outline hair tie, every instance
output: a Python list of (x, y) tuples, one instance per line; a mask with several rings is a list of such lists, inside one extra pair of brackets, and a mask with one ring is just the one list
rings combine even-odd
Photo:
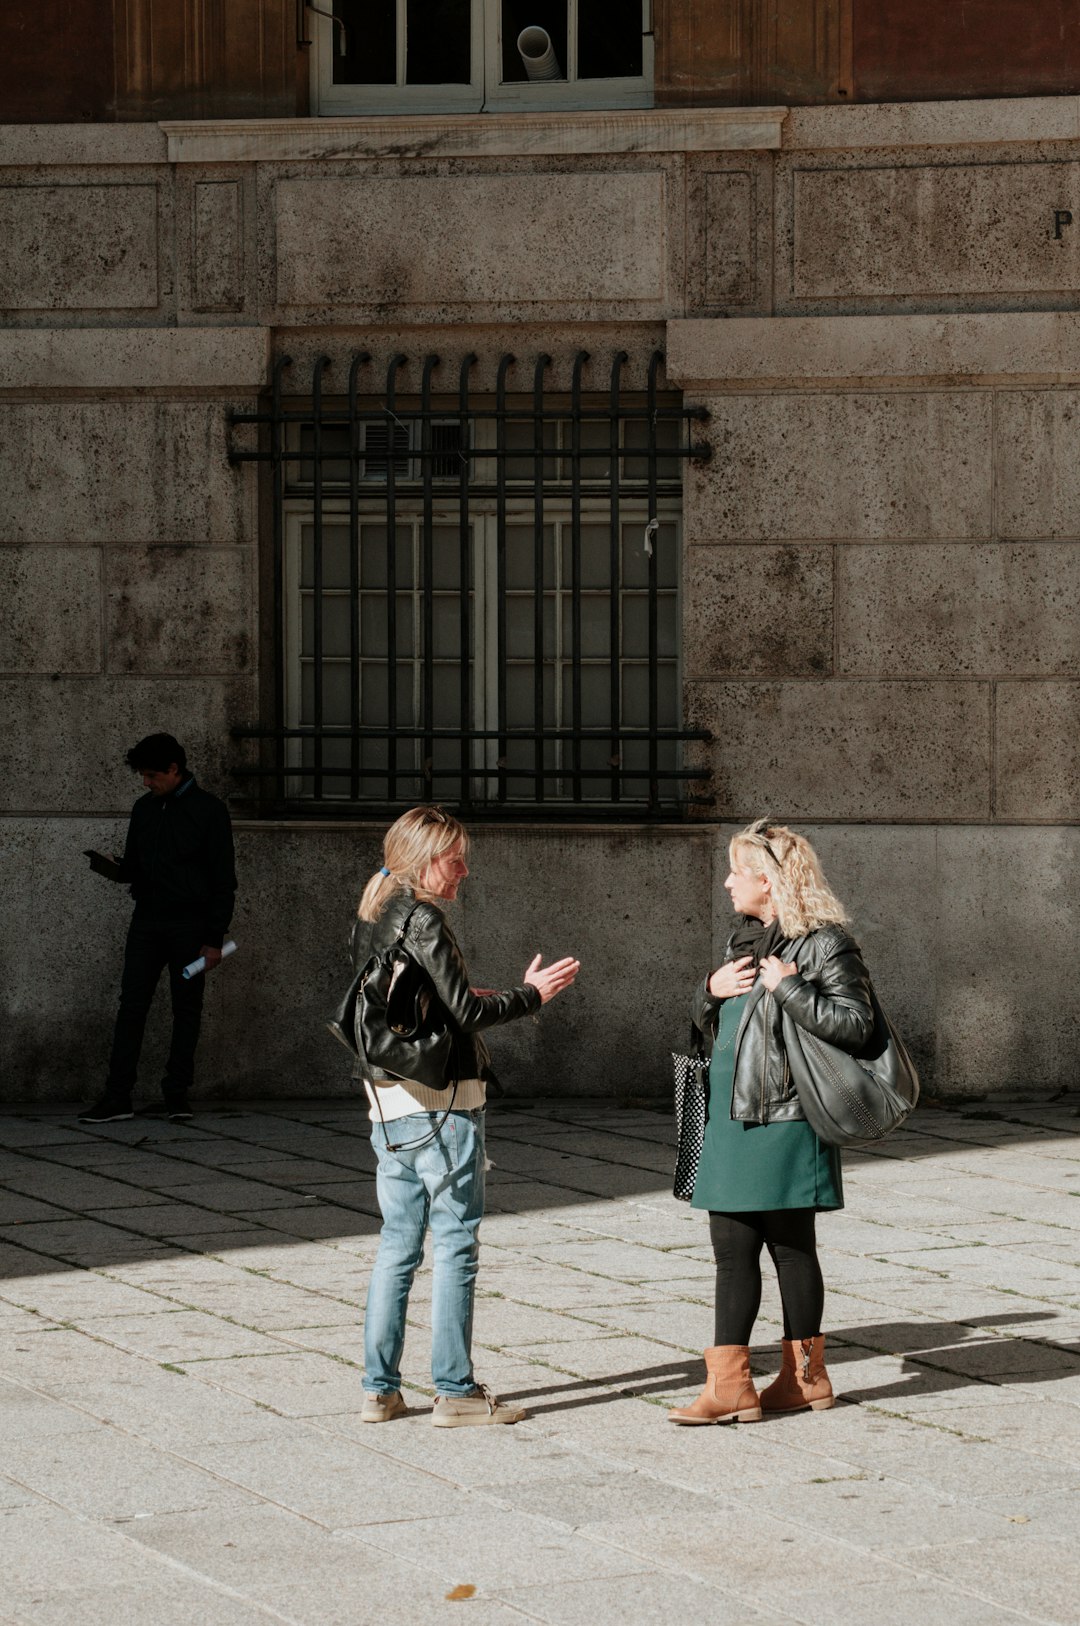
[(380, 875), (384, 877), (388, 877), (391, 875), (391, 871), (385, 866), (380, 868)]

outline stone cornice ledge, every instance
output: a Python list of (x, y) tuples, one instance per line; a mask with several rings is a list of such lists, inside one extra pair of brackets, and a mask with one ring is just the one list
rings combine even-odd
[(786, 107), (767, 107), (526, 114), (497, 114), (164, 122), (160, 125), (168, 140), (168, 160), (174, 163), (212, 163), (330, 159), (534, 156), (779, 149)]
[(269, 330), (261, 327), (163, 328), (68, 328), (56, 329), (10, 329), (0, 332), (0, 389), (17, 390), (70, 389), (160, 389), (179, 388), (218, 389), (260, 388), (267, 380), (269, 363)]
[(1080, 382), (1080, 313), (1068, 312), (676, 320), (667, 323), (666, 372), (670, 382), (692, 387), (749, 388), (818, 385), (840, 382), (935, 382), (994, 383), (1000, 381), (1067, 383)]
[(1047, 97), (867, 104), (793, 108), (784, 129), (784, 149), (790, 151), (860, 150), (946, 146), (960, 147), (1039, 142), (1076, 141), (1080, 136), (1080, 99), (1073, 95)]

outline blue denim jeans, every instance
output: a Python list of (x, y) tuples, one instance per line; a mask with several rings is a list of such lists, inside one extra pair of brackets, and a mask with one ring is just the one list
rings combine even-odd
[[(362, 1385), (368, 1393), (388, 1393), (401, 1389), (400, 1364), (404, 1344), (408, 1298), (416, 1270), (422, 1261), (425, 1231), (430, 1224), (433, 1247), (432, 1380), (438, 1395), (468, 1395), (476, 1387), (471, 1358), (474, 1294), (479, 1254), (478, 1231), (484, 1204), (484, 1112), (480, 1110), (451, 1112), (436, 1137), (418, 1148), (407, 1144), (427, 1137), (443, 1115), (419, 1113), (373, 1125), (372, 1141), (378, 1157), (377, 1194), (383, 1221), (378, 1251), (368, 1290), (364, 1330), (365, 1372)], [(402, 1146), (401, 1151), (389, 1150), (387, 1139)]]

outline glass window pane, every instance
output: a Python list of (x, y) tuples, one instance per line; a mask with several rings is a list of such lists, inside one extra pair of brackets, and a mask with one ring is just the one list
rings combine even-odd
[(396, 82), (396, 0), (333, 0), (333, 12), (345, 28), (332, 24), (333, 42), (333, 80), (335, 84), (392, 84)]
[[(368, 658), (389, 654), (389, 597), (384, 593), (363, 593), (361, 597), (361, 610), (360, 621), (362, 654)], [(414, 600), (411, 594), (397, 594), (396, 598), (397, 614), (395, 631), (397, 652), (404, 657), (414, 653), (414, 632), (413, 628)]]
[[(533, 525), (515, 524), (506, 527), (506, 585), (508, 589), (531, 589), (535, 584), (535, 550)], [(544, 526), (543, 564), (545, 584), (554, 584), (555, 551), (555, 528), (551, 525)]]
[[(606, 726), (610, 720), (611, 674), (607, 664), (600, 666), (585, 666), (582, 670), (582, 724), (587, 727)], [(605, 742), (604, 747), (605, 760), (610, 754), (610, 747)]]
[[(461, 600), (459, 596), (451, 597), (440, 595), (433, 598), (433, 654), (436, 659), (460, 659), (462, 627)], [(474, 639), (474, 624), (470, 621), (470, 655)]]
[(557, 78), (565, 80), (567, 73), (567, 0), (502, 0), (502, 80), (507, 83), (524, 82), (528, 77), (516, 43), (520, 34), (526, 27), (541, 27), (549, 34), (559, 66)]
[[(347, 665), (323, 662), (323, 723), (330, 725), (348, 725), (351, 721), (349, 698), (349, 670)], [(305, 660), (302, 668), (301, 699), (301, 722), (309, 725), (315, 723), (315, 706), (314, 663)]]
[[(622, 655), (631, 658), (648, 658), (648, 611), (649, 601), (647, 593), (622, 595)], [(676, 630), (675, 599), (673, 594), (664, 594), (657, 597), (657, 654), (659, 658), (673, 658), (676, 652)]]
[[(509, 420), (503, 427), (505, 451), (510, 454), (505, 461), (505, 476), (508, 481), (534, 481), (536, 464), (536, 429), (532, 420)], [(555, 450), (557, 443), (557, 425), (551, 421), (544, 421), (541, 426), (541, 442), (544, 448)], [(555, 457), (544, 457), (543, 462), (543, 479), (546, 484), (557, 479), (557, 463)]]
[[(345, 598), (324, 596), (322, 620), (323, 657), (343, 656), (347, 658), (349, 654), (349, 600)], [(301, 653), (305, 656), (314, 656), (314, 597), (306, 593), (302, 600), (302, 626)]]
[[(622, 530), (622, 586), (645, 588), (649, 582), (649, 557), (645, 550), (646, 517), (642, 514), (640, 518), (624, 524)], [(658, 586), (669, 590), (674, 589), (677, 579), (677, 538), (675, 525), (664, 521), (651, 539), (656, 562), (656, 577)]]
[[(648, 668), (646, 664), (628, 663), (623, 666), (622, 679), (622, 715), (625, 726), (644, 727), (648, 725), (649, 716), (648, 695)], [(675, 726), (677, 718), (675, 668), (673, 663), (661, 663), (657, 670), (658, 722), (661, 726)]]
[[(610, 650), (610, 600), (608, 595), (583, 594), (581, 598), (581, 644), (578, 653), (580, 657), (606, 657)], [(563, 628), (562, 653), (568, 660), (573, 654), (573, 605), (570, 593), (562, 594)]]
[(612, 5), (609, 0), (578, 0), (578, 78), (639, 77), (642, 73), (642, 9), (637, 0), (625, 0), (619, 5)]
[(461, 714), (460, 697), (460, 668), (459, 664), (437, 663), (434, 673), (433, 698), (433, 727), (460, 727)]
[[(681, 420), (658, 418), (656, 426), (657, 478), (660, 482), (678, 482), (680, 478), (680, 458), (661, 455), (665, 449), (678, 448), (680, 444)], [(648, 449), (649, 429), (645, 420), (628, 420), (623, 426), (623, 443), (626, 450)], [(648, 457), (625, 457), (623, 464), (623, 475), (626, 480), (643, 482), (648, 480)]]
[[(361, 667), (361, 723), (373, 727), (385, 726), (387, 722), (389, 701), (388, 668), (384, 663), (364, 662)], [(411, 662), (399, 662), (397, 668), (397, 687), (396, 724), (400, 727), (412, 727), (416, 717), (416, 701), (415, 670)]]
[(658, 637), (658, 656), (662, 659), (674, 659), (677, 652), (677, 602), (674, 593), (665, 593), (658, 596), (657, 609)]
[[(349, 548), (348, 531), (345, 527), (324, 525), (322, 540), (323, 588), (349, 588)], [(315, 557), (314, 526), (306, 523), (301, 530), (301, 588), (310, 588), (314, 587), (314, 561)]]
[(406, 0), (406, 82), (410, 84), (469, 84), (471, 79), (471, 48), (470, 25), (471, 0)]
[[(364, 524), (361, 528), (361, 583), (366, 588), (386, 587), (387, 583), (387, 527), (383, 524)], [(399, 588), (413, 586), (413, 531), (411, 526), (399, 525), (396, 529), (396, 562), (397, 584)]]
[[(606, 589), (611, 583), (610, 556), (610, 532), (606, 525), (582, 524), (580, 528), (580, 567), (579, 582), (583, 589)], [(562, 555), (563, 585), (568, 588), (573, 584), (573, 539), (571, 526), (567, 523), (562, 528)]]
[[(580, 477), (583, 482), (607, 482), (610, 478), (610, 458), (611, 430), (607, 422), (594, 419), (583, 421), (580, 431), (580, 447), (583, 454), (580, 461)], [(584, 455), (595, 449), (596, 455)], [(571, 477), (567, 467), (567, 478)]]
[[(510, 658), (532, 660), (535, 650), (534, 629), (535, 607), (535, 595), (515, 595), (507, 597), (506, 612), (506, 629), (507, 647)], [(544, 658), (550, 661), (556, 654), (555, 633), (555, 594), (545, 594), (543, 609)]]
[(436, 589), (458, 589), (461, 583), (460, 532), (458, 526), (432, 525), (432, 586)]
[[(530, 664), (508, 665), (506, 677), (507, 709), (507, 726), (532, 726), (534, 721), (534, 667)], [(555, 681), (553, 669), (549, 666), (544, 669), (543, 686), (544, 722), (550, 726), (555, 720)]]
[[(343, 426), (325, 426), (322, 432), (321, 447), (322, 480), (324, 484), (349, 485), (349, 459), (350, 439), (348, 427)], [(300, 447), (303, 457), (300, 463), (289, 461), (286, 472), (289, 482), (310, 485), (314, 482), (314, 431), (310, 424), (300, 425)]]
[(648, 595), (632, 595), (623, 593), (622, 598), (622, 654), (627, 657), (648, 657)]

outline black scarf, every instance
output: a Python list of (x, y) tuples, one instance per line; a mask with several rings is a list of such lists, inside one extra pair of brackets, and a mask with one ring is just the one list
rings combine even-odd
[(785, 939), (777, 917), (767, 926), (755, 916), (741, 915), (730, 939), (729, 959), (736, 960), (750, 955), (756, 968), (762, 960), (774, 954)]

